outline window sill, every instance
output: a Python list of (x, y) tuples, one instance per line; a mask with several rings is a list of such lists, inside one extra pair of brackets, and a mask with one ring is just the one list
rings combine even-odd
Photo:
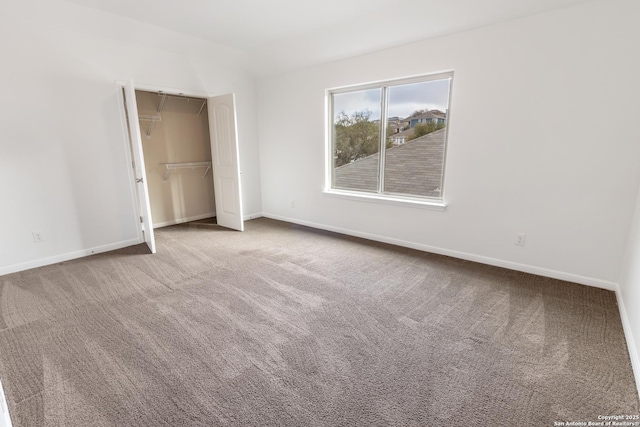
[(385, 196), (340, 190), (323, 190), (323, 194), (330, 197), (335, 197), (345, 199), (367, 202), (384, 204), (400, 206), (422, 208), (427, 209), (441, 211), (445, 211), (447, 206), (444, 202), (440, 201), (410, 198), (406, 198), (398, 196)]

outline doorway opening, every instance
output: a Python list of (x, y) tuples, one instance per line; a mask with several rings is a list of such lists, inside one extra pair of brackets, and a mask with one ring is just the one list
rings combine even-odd
[(154, 92), (135, 90), (136, 99), (150, 203), (153, 229), (157, 228), (216, 217), (214, 185), (212, 177), (212, 161), (208, 114), (206, 107), (207, 99), (167, 94), (163, 92)]
[(236, 119), (234, 94), (211, 97), (186, 96), (181, 93), (169, 93), (161, 91), (135, 90), (132, 81), (123, 84), (123, 102), (131, 151), (133, 174), (132, 182), (137, 196), (140, 225), (140, 239), (147, 243), (151, 252), (155, 254), (154, 228), (197, 221), (210, 226), (214, 222), (220, 226), (242, 231), (244, 227), (243, 220)]

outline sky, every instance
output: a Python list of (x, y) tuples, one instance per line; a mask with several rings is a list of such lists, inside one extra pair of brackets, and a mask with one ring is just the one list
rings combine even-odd
[[(389, 90), (389, 108), (388, 117), (396, 116), (403, 118), (410, 116), (414, 111), (424, 109), (446, 111), (448, 107), (449, 85), (449, 79), (445, 79), (395, 86), (391, 86)], [(367, 90), (334, 95), (334, 116), (343, 111), (350, 115), (354, 112), (368, 109), (371, 113), (371, 120), (380, 119), (380, 109), (381, 89), (372, 89)]]

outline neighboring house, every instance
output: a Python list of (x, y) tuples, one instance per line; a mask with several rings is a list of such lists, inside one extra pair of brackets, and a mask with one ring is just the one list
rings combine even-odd
[[(440, 186), (443, 170), (443, 161), (445, 134), (446, 129), (441, 129), (410, 141), (402, 145), (386, 149), (385, 166), (385, 193), (392, 193), (430, 197), (440, 197), (441, 190)], [(379, 152), (334, 169), (334, 187), (343, 189), (372, 191), (370, 190), (377, 188), (377, 179), (379, 159)]]
[(446, 115), (438, 110), (432, 110), (417, 116), (409, 118), (410, 122), (410, 128), (413, 128), (415, 125), (425, 123), (433, 123), (445, 125), (446, 121)]
[(398, 117), (391, 117), (388, 121), (388, 129), (392, 129), (394, 133), (397, 133), (409, 127), (409, 122), (407, 119), (403, 119)]
[(389, 127), (395, 131), (389, 138), (389, 139), (393, 145), (401, 145), (407, 142), (414, 135), (414, 125), (426, 123), (435, 123), (438, 125), (446, 125), (446, 114), (438, 110), (432, 110), (414, 117), (409, 117), (405, 119), (399, 119), (395, 117), (389, 120)]
[(410, 128), (403, 131), (400, 131), (389, 136), (389, 140), (391, 141), (393, 145), (401, 145), (405, 143), (414, 133), (414, 128)]
[[(397, 133), (409, 127), (409, 123), (408, 119), (403, 119), (399, 117), (395, 116), (391, 117), (387, 120), (387, 130), (391, 130), (393, 133)], [(377, 123), (380, 121), (378, 120), (374, 120), (371, 122)]]

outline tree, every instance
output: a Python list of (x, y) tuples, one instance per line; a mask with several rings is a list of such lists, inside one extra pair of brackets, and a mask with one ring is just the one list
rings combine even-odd
[(407, 141), (412, 140), (438, 130), (442, 129), (446, 126), (442, 123), (429, 122), (425, 123), (421, 123), (414, 126), (414, 131), (412, 135), (407, 138)]
[(407, 118), (411, 118), (416, 117), (423, 114), (427, 113), (430, 110), (426, 109), (418, 109), (420, 110), (416, 110)]
[(334, 124), (336, 140), (335, 153), (335, 166), (338, 167), (378, 152), (380, 144), (380, 129), (379, 122), (370, 122), (371, 112), (367, 110), (353, 112), (350, 116), (343, 110), (336, 116)]

